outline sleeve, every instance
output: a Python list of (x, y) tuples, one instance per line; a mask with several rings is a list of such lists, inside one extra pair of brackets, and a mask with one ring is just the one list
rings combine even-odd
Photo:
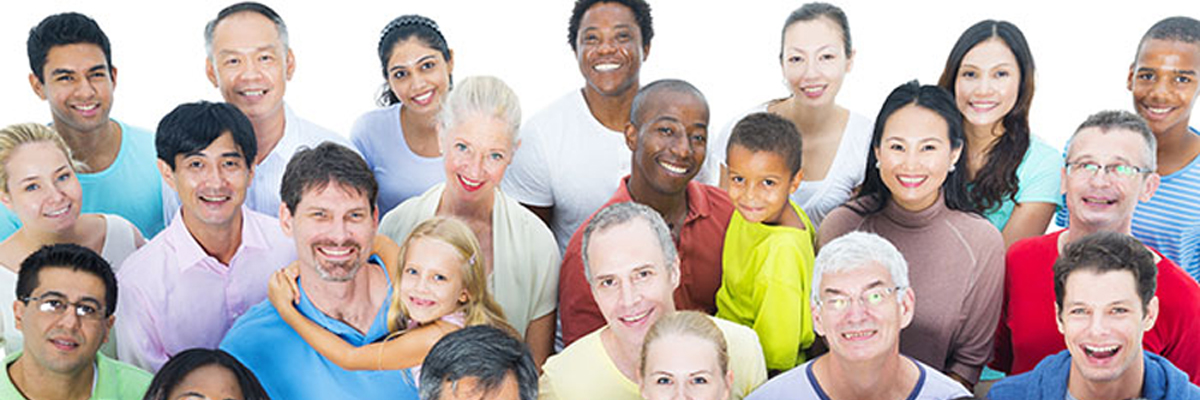
[(580, 252), (581, 246), (582, 232), (586, 224), (578, 229), (568, 245), (567, 250), (563, 258), (558, 284), (559, 312), (564, 347), (597, 329), (603, 327), (606, 323), (592, 295), (590, 287), (586, 279)]
[(5, 206), (0, 205), (0, 241), (5, 240), (19, 229), (22, 224), (15, 214)]
[(550, 166), (545, 154), (543, 139), (535, 125), (526, 125), (520, 131), (521, 143), (513, 157), (513, 161), (507, 170), (502, 182), (502, 186), (505, 193), (523, 204), (540, 207), (554, 207), (554, 196), (550, 184)]
[(759, 336), (768, 369), (783, 371), (795, 367), (801, 360), (798, 356), (800, 350), (811, 345), (815, 337), (812, 327), (809, 303), (804, 287), (808, 286), (808, 278), (811, 274), (812, 265), (801, 253), (800, 249), (792, 246), (776, 246), (767, 250), (761, 265), (764, 269), (756, 279), (754, 298), (760, 300), (754, 323), (752, 328)]
[(1016, 196), (1016, 203), (1039, 202), (1051, 203), (1062, 205), (1062, 196), (1060, 192), (1061, 173), (1063, 165), (1063, 157), (1051, 148), (1037, 140), (1033, 140), (1030, 144), (1030, 155), (1019, 168), (1019, 186)]
[[(768, 376), (762, 348), (758, 336), (747, 328), (738, 326), (745, 331), (746, 335), (731, 335), (727, 333), (728, 345), (730, 349), (730, 366), (734, 373), (734, 385), (731, 389), (731, 399), (736, 400), (743, 399), (767, 381)], [(750, 354), (739, 354), (733, 353), (734, 349), (743, 349)], [(741, 344), (734, 344), (733, 341), (741, 341)]]
[(961, 311), (965, 317), (965, 322), (951, 346), (952, 353), (947, 364), (947, 371), (952, 372), (973, 383), (977, 382), (983, 366), (987, 363), (992, 350), (1003, 299), (1004, 262), (1003, 257), (1004, 242), (998, 231), (991, 230), (986, 237), (976, 239), (985, 242), (977, 245), (980, 267), (972, 285), (967, 291)]
[(355, 121), (351, 129), (350, 138), (353, 146), (352, 148), (357, 150), (364, 158), (370, 168), (374, 169), (376, 166), (374, 162), (374, 156), (370, 142), (370, 134), (371, 130), (368, 125), (367, 119), (368, 115), (363, 115)]
[(1003, 280), (1002, 301), (1001, 308), (994, 340), (993, 351), (993, 356), (989, 364), (989, 367), (1001, 372), (1008, 373), (1012, 370), (1013, 355), (1012, 344), (1012, 333), (1008, 326), (1009, 289), (1012, 285), (1011, 278), (1012, 274), (1009, 265), (1011, 265), (1013, 254), (1010, 250), (1005, 258), (1005, 272)]
[(153, 302), (147, 301), (144, 294), (135, 287), (123, 284), (118, 293), (118, 304), (123, 305), (119, 309), (114, 328), (115, 339), (117, 344), (117, 355), (120, 360), (148, 371), (157, 371), (169, 358), (161, 341), (161, 333), (156, 329), (155, 319), (150, 306)]

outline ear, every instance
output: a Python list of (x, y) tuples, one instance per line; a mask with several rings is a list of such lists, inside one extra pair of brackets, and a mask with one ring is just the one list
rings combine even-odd
[(206, 75), (208, 79), (214, 88), (219, 88), (219, 83), (217, 73), (213, 64), (213, 60), (211, 56), (206, 57), (205, 66)]
[(848, 73), (852, 71), (854, 65), (854, 61), (856, 53), (856, 50), (851, 50), (850, 54), (847, 55), (846, 73)]
[(680, 263), (680, 259), (677, 255), (672, 261), (674, 268), (670, 271), (669, 275), (671, 282), (672, 294), (679, 287), (681, 279)]
[(11, 197), (11, 194), (6, 191), (0, 191), (0, 202), (12, 212), (13, 208)]
[(1065, 334), (1064, 323), (1062, 319), (1061, 312), (1061, 308), (1056, 301), (1054, 304), (1055, 314), (1055, 320), (1058, 330), (1061, 334)]
[(651, 48), (650, 44), (646, 44), (643, 48), (642, 60), (643, 62), (647, 60), (649, 56)]
[(625, 139), (626, 144), (630, 151), (636, 153), (637, 146), (638, 132), (638, 128), (631, 123), (627, 123), (624, 131)]
[(803, 169), (799, 169), (794, 175), (791, 179), (789, 183), (789, 188), (788, 193), (795, 193), (801, 184), (803, 176)]
[(1067, 181), (1068, 177), (1067, 173), (1067, 169), (1065, 166), (1060, 169), (1060, 195), (1067, 195)]
[(915, 291), (911, 286), (904, 291), (904, 296), (900, 299), (901, 323), (901, 329), (908, 327), (911, 323), (915, 314)]
[(19, 300), (14, 300), (12, 304), (14, 319), (14, 323), (16, 330), (21, 331), (22, 329), (23, 315), (24, 307), (21, 307), (25, 304)]
[(1136, 63), (1131, 63), (1127, 77), (1126, 87), (1128, 91), (1132, 91), (1132, 88), (1135, 75), (1135, 69)]
[(820, 336), (827, 336), (823, 325), (823, 318), (820, 312), (820, 308), (814, 303), (813, 304), (810, 299), (810, 314), (813, 320), (813, 328), (816, 334)]
[(1138, 195), (1139, 202), (1147, 202), (1152, 198), (1158, 187), (1161, 181), (1160, 175), (1155, 172), (1151, 172), (1144, 183), (1141, 191)]
[(724, 378), (726, 382), (725, 388), (721, 397), (722, 398), (730, 398), (730, 392), (734, 386), (734, 370), (732, 367), (728, 367)]
[(450, 58), (446, 60), (447, 74), (449, 75), (453, 73), (454, 65), (454, 51), (455, 50), (451, 49), (448, 51)]
[(110, 66), (110, 81), (112, 85), (114, 90), (115, 90), (117, 81), (117, 75), (118, 69), (115, 67)]
[(458, 303), (461, 304), (465, 304), (469, 303), (471, 297), (469, 292), (467, 288), (464, 287), (462, 290), (460, 295), (458, 299)]
[(293, 217), (286, 203), (281, 202), (279, 212), (279, 219), (282, 231), (289, 237), (293, 237), (292, 228), (293, 221)]
[(173, 171), (171, 167), (167, 163), (167, 162), (161, 159), (157, 159), (157, 163), (156, 164), (163, 180), (172, 190), (178, 193), (175, 180)]
[(35, 74), (30, 73), (28, 77), (30, 85), (32, 89), (38, 97), (42, 100), (46, 100), (46, 97), (44, 93), (44, 84), (39, 80)]
[[(964, 144), (956, 149), (952, 149), (951, 154), (950, 160), (952, 166), (957, 164), (960, 158), (963, 148), (967, 145)], [(966, 173), (966, 170), (961, 172)], [(878, 160), (878, 154), (877, 157)]]
[(107, 343), (111, 337), (112, 328), (115, 326), (115, 320), (116, 316), (114, 314), (109, 316), (105, 320), (105, 328), (102, 334), (101, 343)]
[(1149, 302), (1146, 307), (1146, 313), (1143, 320), (1144, 322), (1143, 331), (1147, 332), (1153, 328), (1159, 315), (1159, 300), (1157, 296), (1154, 296)]
[(292, 49), (288, 47), (286, 54), (286, 80), (289, 81), (291, 80), (295, 70), (296, 65), (295, 62), (295, 58)]

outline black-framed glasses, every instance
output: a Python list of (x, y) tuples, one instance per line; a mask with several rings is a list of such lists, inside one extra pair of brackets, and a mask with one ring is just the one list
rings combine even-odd
[(859, 303), (868, 308), (874, 308), (880, 305), (885, 300), (893, 294), (898, 292), (904, 288), (900, 286), (894, 287), (878, 287), (866, 290), (856, 298), (848, 295), (830, 295), (820, 297), (817, 302), (817, 307), (826, 307), (835, 312), (845, 312), (856, 299)]
[(27, 296), (20, 300), (26, 304), (34, 301), (38, 310), (43, 313), (59, 316), (63, 315), (68, 308), (73, 308), (76, 316), (81, 319), (94, 320), (102, 320), (105, 316), (106, 307), (91, 300), (83, 300), (76, 302), (70, 302), (65, 297), (55, 294), (44, 294), (41, 296)]
[(1121, 163), (1104, 165), (1093, 162), (1066, 162), (1066, 166), (1068, 175), (1083, 172), (1091, 176), (1098, 175), (1102, 171), (1107, 174), (1123, 178), (1130, 178), (1136, 175), (1154, 172), (1150, 169)]

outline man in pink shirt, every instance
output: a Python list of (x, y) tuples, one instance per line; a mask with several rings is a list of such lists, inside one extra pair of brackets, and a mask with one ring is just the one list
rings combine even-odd
[(277, 219), (251, 210), (243, 206), (248, 186), (254, 175), (253, 163), (257, 150), (253, 128), (249, 120), (235, 107), (226, 103), (199, 102), (180, 105), (160, 121), (156, 137), (159, 170), (166, 183), (180, 195), (181, 209), (166, 228), (143, 247), (127, 258), (118, 277), (121, 309), (115, 329), (119, 359), (155, 372), (174, 354), (193, 347), (216, 348), (235, 320), (249, 308), (265, 299), (268, 280), (272, 272), (297, 259), (294, 242), (284, 235)]

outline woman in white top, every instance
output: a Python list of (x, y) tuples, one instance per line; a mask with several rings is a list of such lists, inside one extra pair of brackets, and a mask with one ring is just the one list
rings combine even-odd
[(436, 117), (441, 108), (443, 98), (452, 86), (453, 55), (436, 23), (428, 18), (417, 15), (405, 15), (392, 20), (382, 31), (377, 50), (385, 80), (378, 102), (383, 108), (370, 111), (360, 117), (351, 129), (351, 140), (372, 169), (379, 183), (378, 207), (385, 213), (408, 198), (418, 195), (441, 181), (441, 155), (438, 143)]
[(791, 197), (810, 217), (814, 225), (819, 225), (827, 213), (847, 201), (853, 189), (861, 184), (873, 126), (870, 119), (838, 105), (835, 100), (845, 76), (852, 68), (854, 55), (847, 18), (840, 8), (826, 3), (807, 3), (790, 14), (783, 27), (780, 60), (783, 74), (791, 93), (790, 97), (770, 101), (752, 109), (729, 123), (711, 143), (708, 153), (711, 160), (706, 169), (710, 181), (715, 177), (722, 188), (727, 188), (727, 174), (724, 157), (731, 128), (742, 116), (757, 112), (769, 112), (791, 120), (801, 132), (803, 152), (802, 161), (802, 183)]
[(11, 305), (15, 300), (15, 291), (18, 271), (23, 260), (42, 246), (60, 243), (74, 243), (96, 251), (115, 268), (130, 254), (145, 242), (137, 228), (122, 217), (108, 214), (79, 214), (82, 203), (81, 187), (75, 175), (80, 166), (71, 158), (69, 149), (52, 128), (34, 123), (27, 123), (0, 128), (0, 179), (3, 183), (0, 193), (0, 201), (17, 215), (22, 224), (21, 228), (0, 244), (0, 301), (3, 311), (4, 349), (9, 353), (22, 349), (21, 332), (15, 329)]
[(445, 180), (419, 196), (411, 198), (386, 214), (380, 225), (379, 232), (400, 244), (420, 222), (435, 216), (453, 216), (467, 223), (479, 240), (489, 280), (489, 288), (504, 311), (508, 323), (524, 337), (536, 362), (541, 365), (551, 352), (553, 345), (560, 255), (552, 233), (536, 215), (500, 191), (499, 186), (519, 142), (517, 138), (520, 116), (519, 102), (515, 94), (499, 79), (492, 77), (473, 77), (463, 80), (447, 98), (439, 118)]

